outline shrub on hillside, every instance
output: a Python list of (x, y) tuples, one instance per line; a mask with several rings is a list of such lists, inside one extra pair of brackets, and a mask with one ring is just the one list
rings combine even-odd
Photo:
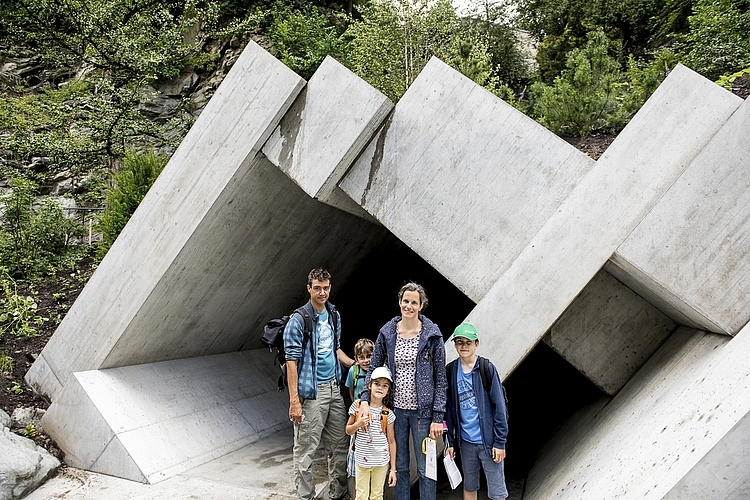
[(126, 153), (123, 168), (114, 177), (114, 186), (106, 192), (105, 210), (96, 227), (102, 234), (103, 238), (96, 253), (100, 258), (104, 256), (124, 227), (168, 161), (168, 156), (158, 155), (153, 152), (141, 153), (131, 151)]

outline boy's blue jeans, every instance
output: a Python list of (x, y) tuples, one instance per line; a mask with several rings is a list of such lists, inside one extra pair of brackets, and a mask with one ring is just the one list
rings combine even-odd
[(436, 500), (436, 481), (425, 477), (425, 469), (426, 457), (422, 450), (422, 441), (429, 436), (430, 420), (418, 418), (418, 410), (405, 410), (393, 408), (396, 418), (394, 425), (394, 430), (397, 449), (396, 454), (397, 482), (395, 489), (395, 500), (408, 500), (410, 496), (410, 473), (409, 469), (410, 463), (409, 434), (411, 433), (413, 447), (419, 475), (419, 484), (420, 500)]

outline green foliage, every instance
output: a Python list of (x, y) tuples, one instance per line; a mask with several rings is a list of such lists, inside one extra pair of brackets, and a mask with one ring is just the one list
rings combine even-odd
[(33, 423), (29, 423), (24, 427), (25, 436), (32, 438), (36, 436), (38, 432), (36, 427)]
[(271, 21), (268, 30), (268, 35), (273, 43), (279, 59), (285, 64), (304, 78), (309, 79), (326, 56), (337, 54), (340, 50), (342, 43), (340, 36), (343, 29), (343, 22), (335, 25), (315, 7), (311, 7), (300, 10), (293, 10), (287, 7), (275, 7), (269, 14)]
[(168, 157), (161, 155), (157, 155), (152, 151), (142, 154), (132, 151), (126, 153), (123, 169), (114, 176), (114, 187), (109, 190), (106, 195), (106, 210), (97, 224), (97, 230), (102, 231), (103, 239), (98, 250), (99, 258), (104, 256), (126, 224), (168, 161)]
[(433, 4), (424, 0), (413, 1), (399, 0), (392, 2), (373, 2), (359, 7), (360, 19), (356, 19), (349, 25), (344, 36), (347, 42), (342, 61), (353, 71), (395, 102), (400, 98), (432, 56), (447, 60), (455, 49), (454, 38), (458, 25), (455, 10), (447, 0), (440, 0)]
[(0, 375), (7, 376), (13, 372), (14, 364), (13, 358), (9, 356), (4, 352), (0, 350)]
[(666, 47), (655, 52), (651, 61), (647, 63), (636, 61), (635, 57), (631, 54), (629, 58), (627, 76), (628, 87), (623, 100), (623, 110), (626, 115), (635, 114), (657, 88), (679, 61), (679, 56)]
[(199, 40), (186, 36), (194, 26), (215, 20), (218, 14), (217, 4), (209, 0), (167, 0), (163, 1), (143, 0), (6, 0), (0, 12), (0, 39), (8, 44), (21, 44), (33, 48), (52, 66), (70, 66), (82, 63), (86, 66), (106, 70), (115, 81), (122, 82), (134, 78), (153, 79), (176, 76), (187, 59), (199, 50)]
[(541, 83), (535, 84), (533, 89), (540, 97), (537, 103), (536, 111), (542, 123), (556, 133), (562, 135), (583, 135), (596, 131), (615, 131), (624, 124), (625, 118), (622, 114), (621, 96), (623, 89), (623, 75), (616, 60), (607, 52), (611, 45), (602, 31), (591, 32), (586, 48), (573, 50), (568, 56), (567, 67), (560, 76), (555, 78), (553, 87)]
[(18, 382), (14, 382), (10, 389), (10, 391), (17, 395), (21, 395), (24, 391), (22, 387)]
[(750, 11), (745, 4), (743, 11), (731, 0), (698, 0), (693, 13), (688, 19), (689, 31), (679, 39), (684, 56), (683, 63), (710, 79), (716, 80), (723, 75), (731, 74), (750, 65)]
[(3, 295), (0, 299), (0, 324), (3, 324), (2, 333), (10, 332), (12, 334), (18, 336), (33, 336), (37, 334), (37, 328), (49, 319), (37, 314), (37, 304), (32, 296), (23, 296), (18, 294), (16, 283), (5, 268), (0, 268), (0, 287), (2, 285)]
[(732, 91), (734, 81), (738, 78), (745, 77), (750, 78), (750, 68), (746, 68), (730, 75), (726, 75), (719, 78), (716, 83), (728, 90)]
[(11, 188), (10, 192), (0, 197), (5, 209), (0, 216), (0, 265), (5, 266), (12, 276), (34, 277), (57, 267), (67, 260), (74, 250), (70, 243), (73, 238), (82, 236), (84, 231), (80, 224), (64, 216), (62, 208), (56, 201), (47, 198), (36, 204), (36, 194), (37, 186), (30, 180), (19, 178), (12, 178), (9, 183)]

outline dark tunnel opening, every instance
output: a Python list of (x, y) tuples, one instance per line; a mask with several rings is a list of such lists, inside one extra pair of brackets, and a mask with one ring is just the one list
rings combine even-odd
[[(346, 281), (338, 286), (333, 272), (333, 287), (331, 299), (341, 313), (343, 332), (342, 347), (351, 357), (356, 339), (367, 337), (374, 341), (382, 325), (399, 313), (397, 295), (399, 288), (408, 281), (415, 281), (425, 287), (429, 302), (424, 314), (440, 326), (444, 339), (448, 338), (456, 326), (465, 319), (475, 305), (471, 300), (407, 246), (395, 237), (391, 237), (370, 253), (358, 268)], [(507, 446), (506, 478), (510, 481), (523, 482), (534, 463), (539, 452), (560, 426), (577, 411), (604, 396), (603, 392), (546, 344), (540, 342), (504, 382), (509, 400), (509, 434)], [(453, 353), (452, 343), (446, 343), (446, 351)], [(441, 469), (442, 481), (448, 482)], [(477, 354), (484, 355), (481, 345)]]

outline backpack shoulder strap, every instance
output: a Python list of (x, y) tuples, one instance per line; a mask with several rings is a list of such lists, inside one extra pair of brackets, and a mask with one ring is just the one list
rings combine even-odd
[(390, 411), (390, 409), (384, 405), (383, 406), (381, 412), (381, 427), (384, 434), (387, 432), (388, 419)]
[(448, 391), (452, 391), (456, 381), (456, 364), (457, 360), (453, 360), (446, 365), (446, 372), (448, 387)]
[(490, 373), (489, 364), (489, 359), (479, 356), (479, 364), (482, 381), (485, 390), (488, 394), (491, 392), (492, 382), (492, 378)]
[(313, 322), (311, 314), (307, 310), (305, 306), (301, 306), (294, 311), (302, 317), (304, 326), (303, 345), (311, 338), (313, 330)]

